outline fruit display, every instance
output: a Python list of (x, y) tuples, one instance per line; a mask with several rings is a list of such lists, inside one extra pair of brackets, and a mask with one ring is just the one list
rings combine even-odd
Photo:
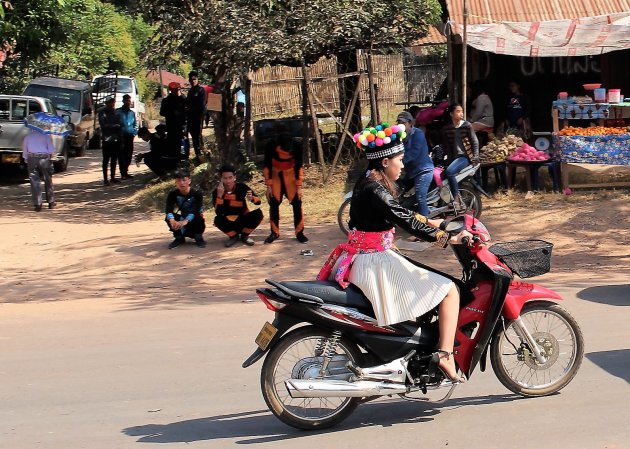
[(495, 139), (480, 149), (480, 159), (481, 163), (490, 163), (503, 162), (520, 147), (524, 144), (523, 140), (519, 137), (512, 135), (507, 135), (501, 139)]
[(540, 151), (533, 147), (525, 143), (515, 151), (515, 153), (508, 157), (509, 161), (520, 162), (527, 161), (525, 162), (538, 161), (546, 161), (550, 159), (549, 154), (543, 151)]
[(611, 127), (597, 126), (585, 128), (577, 127), (573, 127), (569, 126), (559, 131), (559, 135), (564, 136), (583, 136), (606, 135), (614, 135), (625, 134), (630, 132), (630, 127)]

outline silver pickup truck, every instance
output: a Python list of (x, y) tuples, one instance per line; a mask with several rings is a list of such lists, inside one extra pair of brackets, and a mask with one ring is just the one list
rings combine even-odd
[[(0, 164), (16, 164), (25, 165), (22, 156), (22, 142), (24, 138), (31, 131), (24, 125), (24, 119), (27, 115), (37, 112), (46, 112), (57, 114), (56, 108), (49, 99), (40, 97), (23, 95), (0, 95)], [(54, 146), (56, 151), (53, 159), (56, 173), (66, 171), (68, 161), (69, 149), (67, 139), (62, 136), (52, 136)]]

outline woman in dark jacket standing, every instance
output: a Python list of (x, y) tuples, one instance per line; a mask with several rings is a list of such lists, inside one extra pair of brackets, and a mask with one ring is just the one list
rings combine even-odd
[(458, 184), (455, 175), (460, 171), (471, 163), (478, 163), (479, 159), (479, 144), (476, 136), (471, 124), (463, 118), (464, 116), (463, 109), (460, 104), (455, 103), (450, 105), (448, 109), (451, 120), (443, 129), (443, 149), (449, 164), (445, 172), (448, 178), (449, 186), (454, 197), (456, 205), (463, 206), (459, 192)]

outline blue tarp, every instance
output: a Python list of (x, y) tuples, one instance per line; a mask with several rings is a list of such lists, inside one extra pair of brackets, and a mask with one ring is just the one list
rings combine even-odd
[(561, 161), (569, 163), (585, 163), (615, 165), (630, 165), (630, 134), (608, 135), (582, 136), (562, 136), (555, 134), (552, 136), (554, 147), (561, 155)]

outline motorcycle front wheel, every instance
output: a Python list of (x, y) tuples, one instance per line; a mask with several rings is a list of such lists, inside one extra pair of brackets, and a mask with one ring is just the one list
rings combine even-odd
[(304, 379), (320, 377), (320, 372), (325, 354), (333, 356), (324, 375), (324, 379), (347, 380), (353, 375), (346, 367), (348, 361), (358, 364), (361, 353), (356, 345), (342, 338), (338, 340), (336, 346), (332, 347), (330, 333), (314, 327), (304, 327), (295, 330), (285, 336), (271, 349), (264, 362), (261, 373), (261, 387), (264, 399), (272, 413), (284, 423), (296, 428), (305, 430), (327, 428), (339, 423), (351, 414), (358, 405), (360, 398), (338, 397), (306, 398), (291, 398), (285, 384), (287, 379)]
[(338, 221), (338, 225), (342, 233), (347, 237), (349, 230), (349, 214), (351, 198), (347, 198), (341, 205), (338, 211), (338, 215), (337, 217)]
[(550, 395), (564, 388), (576, 375), (582, 362), (584, 351), (584, 343), (582, 333), (576, 320), (565, 310), (555, 303), (536, 301), (524, 305), (520, 316), (525, 326), (529, 331), (546, 360), (543, 364), (539, 363), (525, 341), (521, 341), (515, 330), (514, 321), (508, 322), (492, 340), (490, 357), (493, 369), (500, 382), (511, 391), (523, 396), (530, 397)]

